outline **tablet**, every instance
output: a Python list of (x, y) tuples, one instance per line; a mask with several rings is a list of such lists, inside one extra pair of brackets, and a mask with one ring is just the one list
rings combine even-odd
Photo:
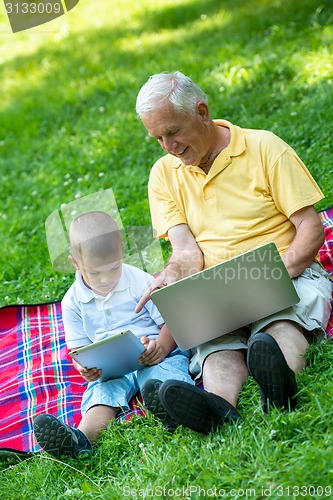
[(80, 348), (69, 352), (69, 355), (82, 366), (88, 368), (97, 368), (102, 370), (102, 376), (97, 380), (101, 383), (110, 379), (116, 379), (136, 370), (142, 369), (144, 365), (140, 365), (138, 361), (145, 348), (140, 341), (131, 331), (128, 330), (118, 334), (114, 334), (107, 338)]

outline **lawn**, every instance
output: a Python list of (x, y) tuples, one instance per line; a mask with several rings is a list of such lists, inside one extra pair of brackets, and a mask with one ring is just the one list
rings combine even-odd
[[(150, 168), (161, 153), (160, 146), (149, 138), (135, 114), (136, 94), (149, 75), (162, 71), (180, 70), (192, 77), (208, 95), (212, 117), (224, 118), (243, 127), (268, 129), (280, 136), (296, 150), (323, 190), (326, 198), (315, 207), (320, 210), (333, 205), (332, 129), (333, 63), (333, 6), (331, 0), (181, 0), (111, 0), (82, 1), (71, 11), (53, 22), (12, 35), (3, 5), (0, 9), (0, 72), (2, 87), (0, 110), (0, 169), (1, 173), (0, 210), (0, 305), (47, 302), (61, 299), (73, 279), (73, 274), (57, 272), (51, 265), (45, 234), (45, 220), (54, 210), (83, 196), (112, 188), (124, 226), (150, 226), (146, 189)], [(260, 409), (259, 391), (251, 379), (245, 385), (238, 408), (245, 420), (237, 426), (224, 427), (207, 438), (182, 428), (170, 436), (154, 418), (136, 419), (123, 425), (112, 424), (101, 437), (93, 460), (62, 463), (43, 455), (18, 463), (4, 463), (0, 479), (0, 491), (3, 498), (17, 500), (72, 498), (116, 499), (129, 498), (198, 498), (206, 496), (237, 498), (328, 498), (333, 495), (332, 406), (332, 352), (330, 343), (309, 350), (309, 367), (299, 376), (300, 406), (292, 415), (275, 411), (266, 417)]]

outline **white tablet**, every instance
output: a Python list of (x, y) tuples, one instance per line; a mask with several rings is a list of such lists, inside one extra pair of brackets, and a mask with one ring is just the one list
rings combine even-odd
[(118, 334), (114, 334), (107, 338), (102, 340), (69, 352), (69, 355), (82, 366), (88, 368), (96, 368), (102, 370), (102, 375), (99, 380), (101, 382), (111, 379), (115, 379), (121, 377), (130, 372), (141, 369), (145, 365), (141, 365), (137, 362), (145, 348), (138, 338), (129, 330)]

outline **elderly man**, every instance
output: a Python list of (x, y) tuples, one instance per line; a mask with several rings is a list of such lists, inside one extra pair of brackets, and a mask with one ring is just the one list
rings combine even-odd
[(199, 346), (194, 350), (190, 365), (191, 375), (202, 379), (205, 391), (181, 382), (169, 381), (162, 384), (155, 383), (145, 400), (149, 409), (159, 416), (164, 411), (178, 423), (204, 433), (226, 420), (240, 418), (236, 406), (241, 388), (250, 373), (259, 385), (264, 412), (271, 406), (293, 410), (296, 404), (297, 388), (295, 373), (306, 367), (305, 354), (308, 343), (322, 337), (330, 314), (332, 286), (316, 255), (324, 240), (322, 224), (313, 206), (323, 198), (323, 194), (294, 150), (270, 131), (243, 129), (227, 121), (211, 119), (206, 95), (191, 79), (177, 71), (173, 73), (162, 73), (150, 77), (138, 94), (136, 109), (150, 137), (155, 138), (167, 154), (157, 161), (151, 171), (148, 189), (153, 228), (158, 238), (168, 238), (172, 247), (172, 255), (161, 275), (154, 281), (141, 299), (136, 310), (140, 310), (149, 299), (152, 291), (193, 273), (271, 241), (275, 242), (300, 297), (300, 302), (294, 306), (264, 319)]

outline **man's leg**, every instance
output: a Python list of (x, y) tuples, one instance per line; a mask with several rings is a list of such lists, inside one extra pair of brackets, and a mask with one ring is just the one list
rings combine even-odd
[(297, 384), (294, 372), (302, 370), (306, 365), (305, 354), (308, 343), (303, 333), (302, 328), (292, 321), (286, 320), (281, 320), (270, 323), (262, 331), (257, 333), (252, 336), (249, 342), (247, 360), (249, 371), (260, 387), (261, 397), (263, 409), (267, 412), (270, 406), (287, 409), (294, 409), (297, 402)]
[(210, 354), (204, 361), (202, 377), (205, 390), (223, 398), (235, 407), (236, 407), (240, 391), (249, 374), (245, 361), (245, 350), (226, 350), (224, 351), (220, 351)]
[(203, 375), (204, 390), (182, 381), (168, 380), (161, 384), (158, 391), (158, 398), (164, 408), (176, 423), (203, 433), (208, 433), (214, 428), (226, 422), (237, 422), (241, 417), (235, 408), (240, 390), (248, 375), (248, 371), (245, 362), (244, 350), (238, 351), (225, 350), (208, 354), (204, 362)]
[(265, 332), (271, 335), (277, 342), (284, 356), (289, 367), (295, 372), (300, 372), (305, 368), (306, 364), (305, 355), (308, 343), (303, 333), (303, 328), (295, 322), (289, 321), (281, 321), (276, 321), (265, 327)]

